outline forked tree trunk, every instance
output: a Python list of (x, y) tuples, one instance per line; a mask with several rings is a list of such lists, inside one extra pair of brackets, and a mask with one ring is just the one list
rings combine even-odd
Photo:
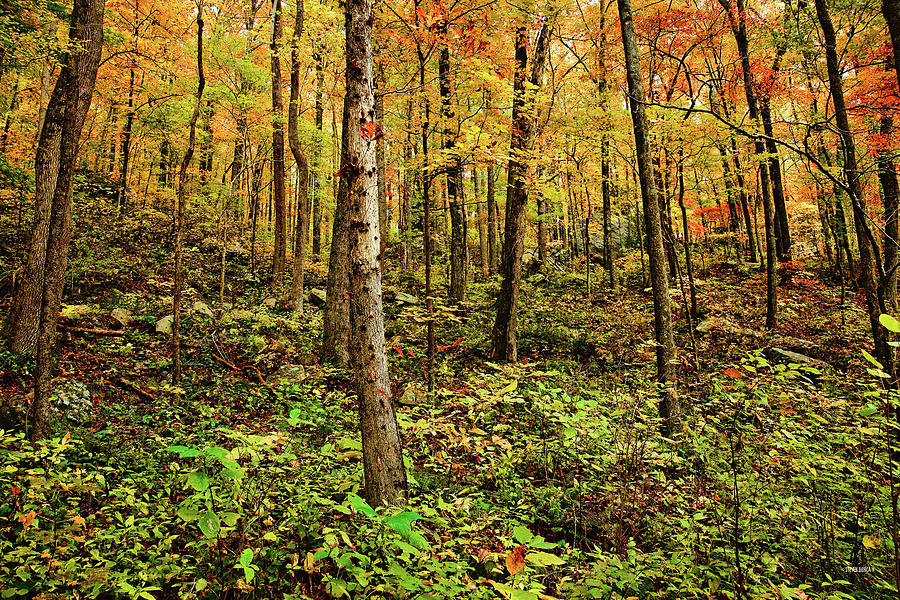
[(406, 479), (386, 360), (381, 283), (379, 214), (376, 165), (375, 112), (372, 82), (372, 0), (346, 0), (346, 112), (355, 117), (347, 123), (341, 169), (349, 198), (348, 223), (350, 282), (351, 363), (355, 373), (359, 407), (366, 498), (372, 506), (395, 505), (405, 502)]
[(304, 18), (304, 0), (298, 0), (297, 5), (291, 52), (290, 95), (288, 110), (288, 134), (289, 146), (297, 166), (298, 174), (298, 186), (297, 191), (298, 201), (295, 232), (294, 233), (294, 259), (291, 290), (289, 296), (289, 302), (294, 311), (303, 314), (303, 306), (306, 248), (306, 240), (309, 227), (309, 205), (308, 190), (309, 168), (308, 160), (300, 144), (298, 125), (299, 114), (300, 68), (299, 39), (303, 32)]
[[(39, 311), (36, 370), (35, 375), (35, 393), (29, 413), (32, 441), (44, 439), (50, 435), (49, 413), (54, 349), (56, 345), (56, 331), (72, 231), (72, 186), (82, 128), (95, 84), (102, 46), (105, 0), (75, 0), (72, 12), (69, 38), (73, 43), (53, 94), (59, 104), (53, 111), (48, 109), (45, 121), (45, 129), (48, 133), (58, 131), (58, 158), (52, 175), (45, 170), (41, 173), (52, 178), (53, 187), (48, 214), (45, 260), (40, 270), (43, 274), (37, 307)], [(46, 139), (43, 131), (40, 139)]]
[(657, 379), (662, 389), (659, 411), (664, 423), (663, 432), (669, 434), (675, 430), (680, 418), (680, 406), (676, 389), (676, 352), (673, 334), (671, 308), (662, 235), (662, 226), (651, 152), (643, 89), (640, 73), (639, 56), (632, 18), (631, 0), (617, 0), (623, 41), (630, 107), (635, 138), (636, 156), (643, 206), (654, 310), (654, 327), (656, 346)]
[(517, 27), (516, 38), (512, 126), (502, 264), (503, 279), (497, 301), (496, 316), (492, 334), (491, 359), (504, 362), (517, 362), (516, 330), (518, 299), (520, 289), (526, 225), (525, 220), (528, 194), (526, 182), (527, 170), (527, 154), (532, 144), (532, 133), (536, 118), (533, 106), (535, 93), (541, 86), (549, 45), (550, 22), (545, 22), (538, 33), (532, 63), (530, 85), (526, 86), (527, 50), (529, 40), (527, 26)]
[[(84, 61), (83, 53), (72, 53), (71, 64), (64, 65), (51, 94), (42, 117), (42, 123), (35, 155), (34, 175), (35, 181), (35, 204), (34, 219), (28, 251), (20, 282), (14, 293), (13, 304), (3, 329), (2, 336), (11, 351), (17, 353), (32, 352), (37, 343), (43, 291), (46, 274), (48, 238), (50, 230), (51, 209), (60, 170), (61, 143), (64, 123), (68, 117), (76, 120), (71, 124), (78, 129), (79, 135), (88, 111), (93, 90), (93, 79), (80, 78), (72, 71)], [(88, 39), (82, 35), (91, 28), (84, 22), (70, 30), (70, 39)], [(66, 116), (70, 99), (78, 102), (76, 113)]]

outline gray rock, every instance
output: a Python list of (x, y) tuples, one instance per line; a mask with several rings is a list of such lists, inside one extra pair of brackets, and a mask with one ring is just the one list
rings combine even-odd
[(278, 382), (282, 384), (289, 384), (298, 383), (304, 380), (306, 375), (304, 365), (286, 364), (282, 364), (279, 368), (276, 375)]
[(400, 304), (415, 305), (419, 305), (419, 299), (415, 296), (402, 292), (398, 291), (394, 293), (394, 301)]
[(204, 315), (210, 317), (214, 317), (214, 314), (210, 307), (204, 302), (198, 300), (193, 303), (192, 307), (193, 311)]
[(327, 295), (325, 291), (320, 289), (310, 289), (310, 297), (309, 299), (311, 304), (320, 308), (324, 307), (326, 303)]
[(116, 308), (110, 311), (110, 315), (113, 320), (123, 328), (128, 326), (132, 320), (132, 316), (130, 312), (126, 309), (122, 308)]
[(774, 347), (780, 347), (793, 352), (817, 358), (821, 356), (821, 346), (817, 343), (809, 340), (788, 336), (781, 336), (772, 339), (770, 345)]
[(766, 349), (764, 353), (770, 360), (784, 364), (796, 364), (807, 367), (814, 367), (820, 369), (826, 369), (831, 368), (829, 364), (821, 360), (796, 352), (773, 346)]
[(547, 280), (547, 276), (542, 273), (538, 273), (528, 278), (528, 282), (534, 285), (541, 284)]
[(164, 334), (171, 334), (173, 329), (174, 323), (174, 315), (166, 315), (157, 321), (156, 326), (156, 332)]
[(403, 405), (414, 406), (422, 404), (426, 397), (426, 391), (419, 383), (408, 383), (406, 386), (398, 402)]
[(90, 422), (93, 408), (93, 403), (91, 391), (84, 383), (73, 380), (66, 380), (55, 387), (51, 393), (52, 403), (50, 407), (62, 417), (75, 424), (82, 425)]
[(263, 305), (268, 308), (272, 309), (273, 307), (274, 309), (277, 304), (277, 300), (273, 297), (269, 297), (263, 300)]
[(703, 334), (708, 334), (714, 330), (719, 330), (724, 328), (725, 324), (725, 320), (720, 317), (709, 317), (699, 322), (695, 327), (695, 332)]

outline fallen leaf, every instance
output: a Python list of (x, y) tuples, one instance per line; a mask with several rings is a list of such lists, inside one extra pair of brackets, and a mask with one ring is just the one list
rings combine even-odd
[(33, 522), (37, 514), (34, 510), (30, 510), (30, 511), (22, 515), (18, 519), (20, 523), (22, 523), (24, 529), (27, 530), (28, 528)]
[(510, 574), (514, 575), (521, 571), (525, 564), (526, 549), (524, 544), (515, 548), (510, 552), (505, 561), (506, 566)]

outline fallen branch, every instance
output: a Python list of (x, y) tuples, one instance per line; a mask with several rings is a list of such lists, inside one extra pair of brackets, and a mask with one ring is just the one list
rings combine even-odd
[(57, 328), (74, 333), (80, 333), (107, 336), (120, 336), (124, 334), (126, 330), (99, 329), (78, 327), (59, 324)]
[(147, 400), (156, 402), (157, 398), (154, 395), (142, 389), (132, 382), (122, 378), (115, 381), (120, 387), (134, 392), (141, 397)]
[(259, 380), (263, 385), (267, 385), (260, 370), (256, 366), (252, 365), (246, 365), (242, 367), (237, 366), (220, 357), (217, 353), (211, 351), (211, 356), (234, 371), (243, 371), (249, 369), (255, 370)]

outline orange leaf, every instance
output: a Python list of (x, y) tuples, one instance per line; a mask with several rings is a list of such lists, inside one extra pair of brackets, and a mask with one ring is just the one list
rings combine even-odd
[(23, 529), (27, 530), (34, 520), (37, 515), (34, 510), (30, 510), (29, 512), (22, 515), (18, 518), (19, 522), (23, 524)]
[(524, 544), (513, 549), (507, 557), (505, 561), (506, 566), (510, 574), (514, 575), (521, 571), (525, 564), (526, 549)]
[(727, 376), (732, 378), (737, 379), (743, 378), (743, 375), (737, 370), (733, 368), (728, 368), (723, 371), (723, 374)]

